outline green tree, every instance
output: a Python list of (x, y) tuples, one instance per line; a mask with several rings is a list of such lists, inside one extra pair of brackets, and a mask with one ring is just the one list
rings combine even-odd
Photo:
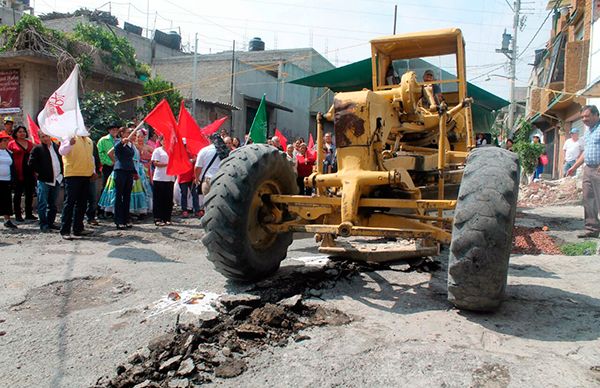
[(134, 49), (126, 38), (117, 36), (114, 32), (106, 28), (87, 23), (80, 23), (76, 25), (74, 32), (74, 37), (95, 47), (104, 51), (101, 57), (103, 62), (113, 70), (117, 72), (122, 70), (123, 66), (128, 66), (135, 68), (137, 64)]
[(166, 99), (174, 113), (176, 115), (183, 97), (179, 91), (173, 87), (173, 84), (157, 76), (157, 77), (150, 79), (144, 83), (143, 94), (147, 95), (144, 99), (144, 105), (138, 110), (145, 117), (162, 99)]
[(532, 129), (531, 123), (522, 118), (514, 135), (513, 151), (518, 154), (519, 160), (524, 173), (529, 174), (533, 173), (538, 163), (539, 156), (541, 156), (545, 149), (544, 144), (535, 144), (530, 141), (530, 136)]
[(123, 92), (107, 92), (89, 91), (82, 97), (80, 106), (85, 123), (90, 132), (91, 138), (95, 141), (106, 134), (106, 127), (110, 124), (121, 123), (117, 108), (118, 102), (123, 95)]

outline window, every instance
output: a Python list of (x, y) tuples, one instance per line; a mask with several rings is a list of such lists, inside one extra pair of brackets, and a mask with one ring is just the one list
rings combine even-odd
[(582, 20), (579, 24), (575, 26), (574, 35), (575, 42), (576, 41), (580, 41), (584, 39), (584, 24)]

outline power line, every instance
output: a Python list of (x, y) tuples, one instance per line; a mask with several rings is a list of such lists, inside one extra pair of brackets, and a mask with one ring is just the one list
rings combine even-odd
[(519, 57), (524, 54), (527, 49), (528, 49), (539, 33), (543, 27), (550, 16), (554, 13), (556, 8), (559, 3), (560, 2), (557, 2), (554, 7), (550, 10), (541, 24), (538, 28), (533, 36), (526, 46), (521, 52), (520, 56)]
[[(390, 17), (390, 14), (339, 8), (333, 8), (307, 5), (303, 4), (295, 4), (264, 0), (254, 0), (254, 2), (289, 7), (293, 7), (305, 9), (313, 9), (327, 11), (331, 11), (363, 15), (368, 15), (386, 17)], [(409, 19), (414, 19), (440, 23), (452, 23), (474, 25), (480, 25), (480, 22), (470, 22), (462, 20), (439, 19), (419, 16), (417, 15), (411, 14)], [(211, 20), (207, 18), (216, 18), (227, 19), (227, 17), (220, 15), (201, 15), (193, 13), (187, 9), (185, 9), (185, 14), (193, 14), (206, 20)], [(500, 27), (504, 27), (504, 25), (496, 24), (487, 24), (487, 26)], [(169, 4), (174, 5), (174, 3), (168, 0), (164, 0)], [(177, 8), (184, 10), (182, 7), (177, 6)]]

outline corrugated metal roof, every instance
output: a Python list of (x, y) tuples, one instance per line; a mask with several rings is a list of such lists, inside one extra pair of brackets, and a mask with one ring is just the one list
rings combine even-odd
[(211, 101), (197, 98), (196, 101), (202, 103), (216, 106), (220, 107), (224, 109), (233, 110), (240, 110), (240, 108), (236, 106), (230, 104), (217, 101)]

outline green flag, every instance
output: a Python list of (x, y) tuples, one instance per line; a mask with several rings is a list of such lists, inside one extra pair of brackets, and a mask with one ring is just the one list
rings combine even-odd
[(266, 143), (267, 127), (267, 119), (265, 103), (265, 95), (263, 95), (249, 132), (249, 136), (254, 143)]

